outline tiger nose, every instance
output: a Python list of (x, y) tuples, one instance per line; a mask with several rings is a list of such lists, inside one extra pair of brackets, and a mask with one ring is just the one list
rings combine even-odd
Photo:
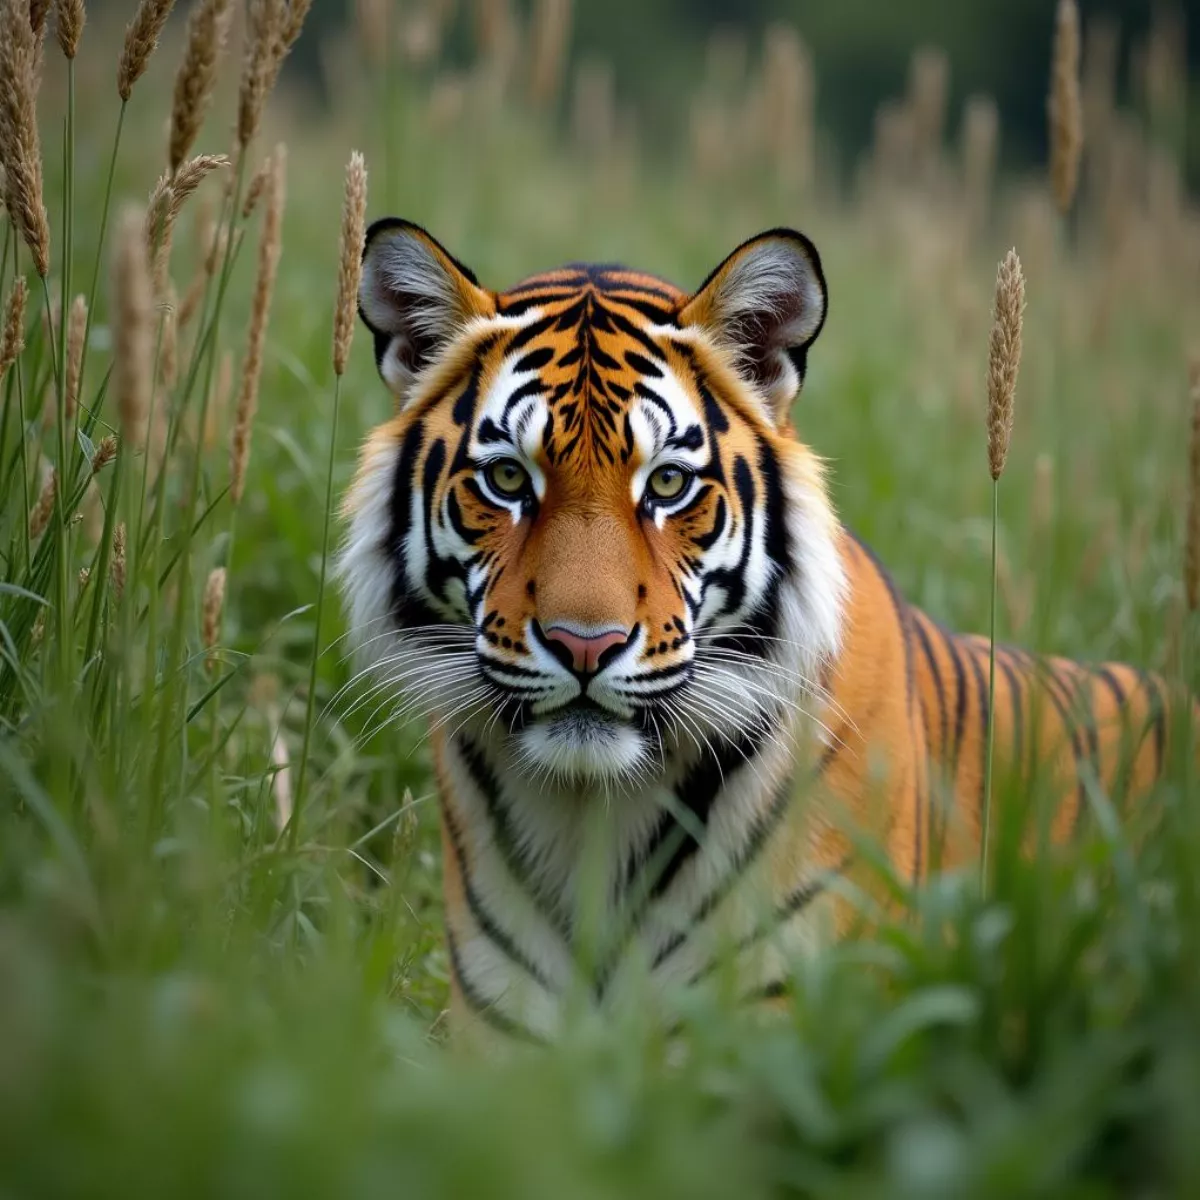
[(544, 629), (544, 635), (551, 648), (561, 647), (569, 657), (571, 669), (578, 674), (592, 674), (597, 671), (602, 657), (606, 652), (625, 645), (629, 641), (630, 631), (623, 629), (612, 629), (597, 633), (580, 634), (562, 625), (553, 625)]

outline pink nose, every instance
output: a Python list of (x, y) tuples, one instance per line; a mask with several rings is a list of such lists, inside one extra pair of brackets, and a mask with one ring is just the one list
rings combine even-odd
[(608, 650), (625, 644), (629, 636), (628, 631), (614, 630), (592, 635), (580, 635), (560, 626), (551, 626), (543, 631), (548, 641), (562, 646), (570, 654), (573, 671), (582, 674), (591, 674), (595, 672), (601, 656)]

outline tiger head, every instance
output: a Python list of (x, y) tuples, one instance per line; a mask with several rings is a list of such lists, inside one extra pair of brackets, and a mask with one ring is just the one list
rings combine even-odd
[(397, 399), (396, 415), (368, 438), (346, 505), (348, 532), (339, 567), (352, 630), (374, 666), (385, 701), (400, 694), (452, 729), (463, 723), (508, 742), (511, 760), (530, 771), (582, 784), (636, 779), (717, 738), (736, 740), (781, 718), (818, 690), (821, 673), (837, 651), (844, 584), (835, 519), (825, 495), (820, 462), (792, 434), (789, 411), (826, 312), (826, 288), (817, 251), (800, 233), (778, 229), (743, 243), (689, 296), (659, 279), (608, 266), (570, 266), (493, 293), (419, 226), (388, 218), (368, 230), (359, 300), (382, 377)]

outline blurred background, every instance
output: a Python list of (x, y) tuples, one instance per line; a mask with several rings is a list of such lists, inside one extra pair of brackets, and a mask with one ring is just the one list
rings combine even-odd
[[(1006, 118), (1001, 157), (1006, 168), (1026, 169), (1046, 159), (1045, 82), (1049, 76), (1053, 5), (1043, 0), (909, 0), (895, 3), (853, 0), (581, 0), (573, 6), (562, 68), (568, 74), (584, 64), (610, 78), (616, 106), (656, 153), (679, 149), (698, 87), (735, 90), (753, 64), (766, 29), (788, 23), (802, 34), (806, 85), (814, 87), (821, 159), (844, 180), (851, 177), (856, 160), (879, 134), (879, 104), (906, 91), (913, 52), (926, 44), (939, 47), (953, 66), (945, 82), (951, 112), (975, 92), (991, 95)], [(1200, 126), (1194, 98), (1180, 87), (1200, 54), (1200, 4), (1193, 0), (1091, 0), (1080, 7), (1088, 30), (1087, 58), (1093, 100), (1113, 99), (1150, 119), (1159, 138), (1186, 148), (1187, 174), (1193, 187), (1200, 177)], [(468, 70), (481, 40), (500, 53), (517, 52), (517, 42), (537, 17), (521, 0), (425, 0), (395, 7), (384, 0), (318, 0), (309, 19), (310, 33), (297, 49), (291, 69), (327, 96), (337, 77), (322, 60), (322, 40), (349, 22), (360, 23), (377, 58), (390, 35), (414, 65), (438, 60), (444, 69)], [(554, 102), (564, 120), (569, 114), (569, 94)]]
[[(803, 228), (821, 249), (831, 310), (793, 415), (800, 436), (826, 460), (837, 512), (885, 561), (905, 596), (951, 628), (986, 630), (992, 602), (985, 380), (997, 260), (1017, 246), (1028, 299), (1013, 441), (999, 496), (999, 636), (1093, 662), (1117, 657), (1195, 684), (1197, 632), (1183, 581), (1190, 423), (1200, 432), (1199, 4), (1081, 2), (1081, 123), (1052, 156), (1046, 131), (1056, 0), (315, 0), (253, 136), (234, 134), (259, 12), (300, 6), (180, 0), (126, 105), (117, 98), (117, 65), (136, 0), (93, 0), (70, 78), (50, 16), (37, 104), (52, 244), (44, 294), (22, 249), (0, 261), (2, 293), (14, 260), (31, 285), (21, 369), (7, 372), (0, 433), (0, 948), (0, 1196), (582, 1197), (1151, 1198), (1200, 1195), (1200, 818), (1190, 764), (1164, 784), (1161, 828), (1125, 839), (1107, 797), (1088, 794), (1104, 821), (1063, 851), (1032, 856), (1018, 804), (985, 895), (974, 871), (918, 889), (891, 878), (895, 919), (800, 963), (784, 1019), (767, 1026), (734, 1004), (725, 979), (678, 1000), (683, 1054), (646, 1007), (619, 1020), (580, 1004), (557, 1051), (496, 1062), (444, 1053), (448, 966), (443, 940), (438, 815), (426, 734), (393, 694), (356, 682), (336, 589), (318, 606), (327, 485), (335, 514), (364, 435), (393, 412), (360, 329), (335, 409), (330, 349), (344, 168), (353, 147), (367, 156), (369, 213), (419, 220), (492, 287), (571, 259), (617, 259), (693, 288), (741, 240), (778, 223)], [(191, 18), (221, 9), (231, 26), (189, 154), (221, 155), (181, 207), (152, 307), (162, 351), (144, 453), (114, 411), (110, 266), (118, 214), (138, 245), (147, 198), (170, 184), (166, 149)], [(90, 285), (77, 444), (59, 434), (48, 333)], [(41, 612), (60, 548), (78, 626), (63, 632)], [(51, 521), (53, 465), (78, 475), (78, 517)], [(141, 482), (143, 506), (95, 463), (106, 440)], [(128, 521), (128, 576), (117, 572), (116, 512)], [(234, 460), (244, 469), (245, 493), (231, 499)]]

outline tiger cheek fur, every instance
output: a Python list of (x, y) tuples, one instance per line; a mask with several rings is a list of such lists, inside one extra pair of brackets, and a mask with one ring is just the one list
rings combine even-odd
[[(368, 231), (360, 307), (399, 413), (369, 439), (346, 504), (348, 531), (339, 567), (351, 625), (384, 698), (430, 718), (443, 832), (446, 927), (455, 1009), (465, 1024), (543, 1039), (557, 1032), (566, 996), (580, 988), (604, 1006), (702, 981), (731, 950), (739, 986), (748, 997), (775, 993), (794, 954), (847, 927), (853, 912), (832, 883), (850, 874), (864, 882), (846, 820), (884, 844), (896, 872), (917, 881), (930, 869), (935, 824), (948, 866), (978, 846), (987, 711), (987, 641), (948, 633), (904, 600), (871, 552), (837, 522), (819, 459), (794, 435), (789, 414), (826, 311), (825, 282), (815, 248), (798, 233), (778, 229), (742, 244), (689, 297), (661, 280), (614, 267), (573, 266), (532, 278), (503, 294), (488, 291), (423, 229), (387, 220)], [(1085, 811), (1080, 771), (1144, 792), (1167, 755), (1167, 690), (1156, 677), (1116, 663), (1090, 668), (1001, 646), (997, 656), (996, 755), (1001, 772), (1045, 760), (1063, 800), (1054, 830), (1065, 837)]]

